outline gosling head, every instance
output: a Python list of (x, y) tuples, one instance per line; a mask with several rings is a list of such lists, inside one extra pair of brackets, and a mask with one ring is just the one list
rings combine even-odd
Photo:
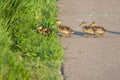
[(87, 24), (86, 22), (82, 22), (79, 26), (80, 26), (84, 27), (88, 25)]
[(61, 25), (63, 23), (59, 20), (57, 20), (56, 23), (57, 25)]
[(44, 28), (42, 26), (38, 26), (37, 29), (38, 30), (40, 31)]
[(97, 24), (96, 22), (92, 22), (90, 26), (94, 27), (98, 25)]

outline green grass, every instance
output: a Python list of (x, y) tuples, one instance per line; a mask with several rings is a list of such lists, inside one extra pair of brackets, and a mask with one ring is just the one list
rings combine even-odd
[(2, 24), (2, 20), (0, 20), (0, 38), (1, 36), (0, 41), (0, 80), (17, 80), (15, 79), (22, 80), (28, 80), (30, 75), (28, 69), (23, 67), (25, 66), (20, 62), (20, 58), (19, 58), (20, 56), (16, 53), (11, 52), (9, 48), (9, 44), (11, 43), (10, 38), (8, 38), (8, 34), (9, 33), (5, 32), (5, 30)]
[[(0, 58), (0, 64), (3, 64), (1, 65), (0, 66), (0, 80), (47, 80), (61, 80), (61, 76), (62, 78), (60, 71), (61, 65), (63, 61), (62, 57), (63, 55), (63, 50), (60, 44), (60, 42), (58, 36), (56, 32), (57, 30), (56, 23), (58, 10), (56, 6), (57, 6), (58, 3), (57, 0), (1, 0), (0, 3), (0, 28), (0, 32), (1, 30), (0, 36), (3, 36), (3, 38), (0, 38), (0, 42), (4, 42), (0, 44), (1, 53)], [(47, 36), (40, 33), (37, 33), (36, 29), (38, 25), (42, 25), (44, 27), (51, 28), (54, 32), (51, 34), (47, 35)], [(5, 77), (7, 74), (7, 77), (3, 79), (4, 75)], [(2, 72), (6, 71), (5, 72), (5, 73)]]

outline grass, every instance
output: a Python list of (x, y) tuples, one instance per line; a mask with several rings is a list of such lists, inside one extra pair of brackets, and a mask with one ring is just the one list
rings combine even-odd
[[(57, 6), (58, 1), (56, 0), (1, 0), (0, 3), (0, 10), (1, 8), (0, 15), (0, 36), (4, 36), (1, 38), (0, 39), (0, 48), (1, 52), (0, 59), (0, 69), (0, 80), (47, 80), (61, 80), (62, 77), (60, 71), (61, 65), (63, 61), (62, 58), (63, 54), (63, 50), (60, 44), (59, 38), (56, 32), (57, 30), (56, 26), (57, 14), (58, 11)], [(46, 36), (41, 33), (37, 33), (36, 29), (38, 25), (40, 25), (44, 27), (51, 28), (54, 32), (51, 34), (49, 34)], [(3, 77), (7, 75), (7, 77), (5, 78)]]
[(0, 68), (0, 80), (14, 80), (18, 79), (23, 80), (29, 80), (30, 73), (29, 75), (28, 69), (24, 68), (24, 66), (19, 60), (19, 55), (16, 53), (11, 52), (10, 48), (9, 50), (9, 45), (11, 42), (9, 37), (8, 39), (8, 32), (7, 34), (4, 28), (3, 26), (2, 28), (2, 20), (0, 20), (0, 38), (1, 36), (0, 41), (0, 65), (1, 63)]

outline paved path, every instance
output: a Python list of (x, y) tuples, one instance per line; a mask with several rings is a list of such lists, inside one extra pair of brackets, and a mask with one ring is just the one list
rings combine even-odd
[[(120, 80), (120, 0), (60, 0), (59, 6), (60, 10), (59, 18), (64, 23), (62, 24), (69, 26), (76, 31), (74, 35), (72, 35), (72, 38), (61, 38), (61, 44), (62, 42), (64, 49), (65, 47), (65, 56), (64, 54), (65, 62), (63, 67), (64, 69), (64, 74), (65, 80)], [(106, 29), (111, 31), (111, 33), (106, 33), (104, 37), (102, 38), (90, 38), (92, 37), (86, 38), (82, 36), (83, 32), (82, 31), (80, 26), (79, 28), (79, 24), (83, 21), (87, 21), (89, 25), (92, 21), (95, 21), (100, 25), (105, 27)]]

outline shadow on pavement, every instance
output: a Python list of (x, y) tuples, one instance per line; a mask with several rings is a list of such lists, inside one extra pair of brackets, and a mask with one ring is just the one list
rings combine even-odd
[(63, 80), (65, 80), (64, 68), (62, 64), (61, 69), (61, 73), (63, 77)]
[(116, 34), (120, 35), (120, 32), (111, 31), (107, 31), (109, 32), (107, 33)]
[(84, 36), (85, 33), (83, 32), (78, 31), (74, 31), (73, 35), (77, 35)]
[[(84, 32), (76, 31), (74, 31), (73, 35), (84, 36), (86, 34)], [(120, 32), (112, 31), (107, 31), (108, 33), (120, 35)]]

